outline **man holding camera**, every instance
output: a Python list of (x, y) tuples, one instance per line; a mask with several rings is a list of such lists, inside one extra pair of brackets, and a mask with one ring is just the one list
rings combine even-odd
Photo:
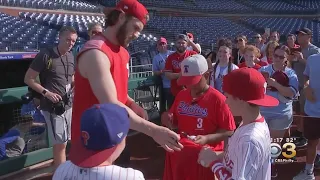
[[(49, 136), (53, 144), (54, 169), (55, 169), (62, 163), (66, 161), (66, 157), (65, 153), (67, 141), (71, 139), (71, 129), (72, 103), (71, 96), (74, 78), (74, 73), (75, 69), (74, 64), (74, 57), (70, 51), (76, 42), (77, 36), (76, 30), (72, 27), (65, 26), (60, 29), (59, 36), (59, 44), (55, 47), (42, 49), (37, 55), (31, 64), (25, 75), (25, 83), (31, 88), (43, 96), (40, 101), (40, 108), (47, 125)], [(39, 75), (40, 84), (36, 79)]]

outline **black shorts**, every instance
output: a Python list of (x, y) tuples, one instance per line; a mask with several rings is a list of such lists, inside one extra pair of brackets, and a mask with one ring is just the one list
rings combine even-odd
[(307, 139), (314, 140), (320, 139), (320, 129), (319, 131), (320, 123), (320, 118), (313, 117), (309, 117), (306, 115), (303, 119), (303, 120), (304, 135)]

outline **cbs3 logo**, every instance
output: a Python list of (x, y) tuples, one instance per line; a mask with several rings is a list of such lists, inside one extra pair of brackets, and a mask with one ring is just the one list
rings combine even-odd
[(279, 144), (275, 143), (271, 143), (271, 158), (273, 158), (274, 159), (278, 157), (282, 154), (284, 158), (290, 159), (296, 156), (296, 147), (294, 143), (287, 143), (283, 144), (282, 148)]

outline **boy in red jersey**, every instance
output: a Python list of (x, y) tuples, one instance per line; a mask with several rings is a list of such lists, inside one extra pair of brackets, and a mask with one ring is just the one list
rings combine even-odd
[(180, 71), (181, 73), (180, 67), (180, 63), (185, 59), (191, 55), (196, 54), (197, 54), (197, 52), (189, 50), (187, 50), (188, 44), (188, 38), (187, 36), (183, 34), (179, 34), (176, 39), (176, 47), (177, 51), (168, 56), (168, 57), (166, 61), (165, 68), (164, 73), (165, 71), (165, 75), (170, 81), (171, 79), (171, 91), (174, 97), (185, 87), (182, 86), (177, 84), (177, 80), (180, 76)]
[[(176, 143), (180, 138), (177, 134), (167, 128), (159, 126), (151, 122), (146, 120), (148, 117), (144, 109), (135, 103), (128, 95), (129, 55), (128, 51), (125, 49), (133, 39), (137, 38), (149, 19), (148, 11), (141, 3), (136, 0), (121, 0), (113, 10), (107, 14), (106, 23), (107, 27), (103, 33), (97, 34), (86, 43), (77, 57), (77, 63), (75, 75), (74, 99), (73, 106), (71, 139), (72, 143), (80, 137), (80, 119), (83, 112), (90, 107), (95, 104), (113, 103), (125, 108), (128, 111), (130, 119), (130, 128), (143, 133), (153, 138), (159, 144), (168, 151), (180, 150), (183, 145)], [(71, 146), (70, 157), (78, 151)]]
[(227, 98), (226, 101), (233, 115), (242, 117), (242, 122), (235, 132), (228, 140), (228, 146), (225, 152), (212, 151), (212, 149), (205, 147), (200, 152), (198, 161), (202, 166), (207, 167), (212, 170), (219, 180), (233, 180), (237, 179), (246, 180), (271, 180), (271, 146), (269, 129), (267, 124), (260, 113), (260, 106), (276, 106), (279, 104), (278, 100), (265, 94), (267, 85), (266, 81), (260, 72), (251, 68), (244, 67), (231, 72), (224, 77), (223, 91), (224, 91)]
[(227, 139), (228, 136), (232, 134), (235, 127), (234, 119), (225, 102), (225, 97), (219, 92), (207, 84), (207, 79), (209, 76), (207, 60), (201, 55), (198, 54), (190, 56), (181, 62), (181, 76), (178, 80), (178, 84), (186, 86), (186, 89), (179, 92), (169, 112), (162, 115), (162, 123), (168, 127), (177, 127), (179, 133), (183, 136), (180, 142), (183, 144), (184, 148), (181, 152), (167, 153), (165, 167), (164, 180), (194, 180), (199, 179), (204, 180), (209, 179), (213, 179), (214, 175), (208, 171), (208, 169), (201, 167), (197, 162), (198, 155), (203, 145), (207, 145), (214, 150), (219, 151), (223, 150), (224, 146), (223, 140)]

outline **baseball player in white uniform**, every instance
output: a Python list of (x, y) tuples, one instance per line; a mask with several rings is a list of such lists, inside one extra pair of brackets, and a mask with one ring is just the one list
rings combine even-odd
[(205, 146), (199, 154), (198, 163), (205, 167), (209, 167), (219, 180), (271, 180), (271, 160), (270, 135), (268, 126), (263, 117), (261, 116), (259, 106), (276, 106), (279, 104), (278, 100), (265, 94), (267, 85), (264, 78), (261, 73), (254, 69), (245, 67), (237, 70), (232, 71), (225, 76), (223, 80), (223, 90), (227, 98), (226, 101), (233, 115), (242, 117), (242, 121), (240, 125), (233, 135), (229, 138), (227, 148), (225, 152), (215, 152)]
[(125, 141), (130, 125), (128, 113), (125, 108), (123, 108), (115, 104), (102, 104), (100, 105), (95, 105), (83, 113), (81, 120), (81, 136), (76, 143), (71, 145), (77, 147), (71, 150), (69, 158), (70, 160), (60, 165), (53, 175), (53, 180), (67, 180), (71, 179), (92, 180), (144, 180), (144, 176), (142, 172), (129, 168), (123, 168), (112, 164), (119, 156), (125, 148)]

